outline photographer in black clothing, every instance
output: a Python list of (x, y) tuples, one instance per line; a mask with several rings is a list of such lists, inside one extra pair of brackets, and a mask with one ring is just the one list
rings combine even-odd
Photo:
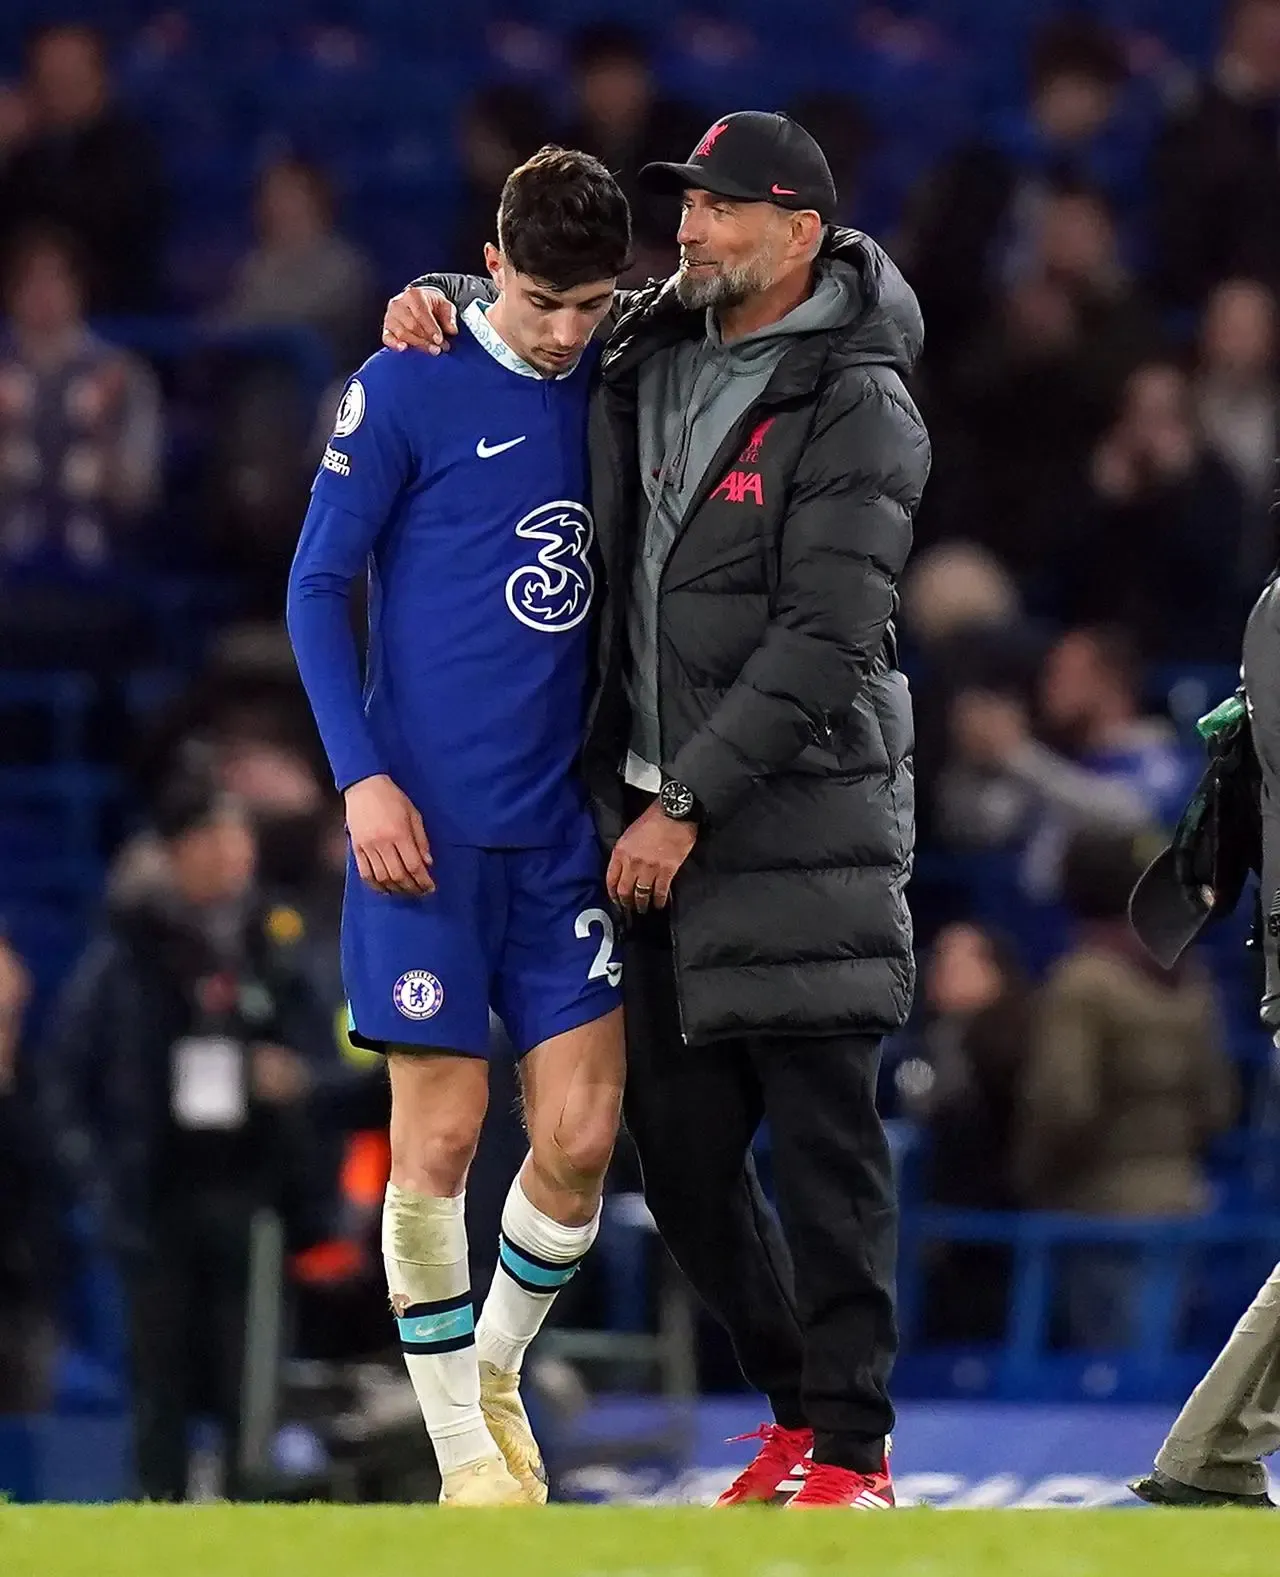
[[(65, 987), (37, 1074), (50, 1129), (75, 1194), (114, 1255), (124, 1284), (132, 1345), (139, 1488), (148, 1499), (181, 1500), (187, 1491), (187, 1421), (199, 1412), (215, 1416), (224, 1427), (230, 1465), (238, 1428), (250, 1227), (256, 1213), (268, 1208), (281, 1217), (290, 1246), (302, 1247), (323, 1235), (328, 1188), (303, 1102), (308, 1077), (298, 1051), (314, 1036), (329, 1035), (328, 1012), (281, 953), (254, 898), (255, 844), (243, 811), (201, 772), (184, 771), (163, 790), (154, 818), (162, 870), (156, 883), (113, 908)], [(229, 1466), (227, 1492), (235, 1493), (234, 1466)]]

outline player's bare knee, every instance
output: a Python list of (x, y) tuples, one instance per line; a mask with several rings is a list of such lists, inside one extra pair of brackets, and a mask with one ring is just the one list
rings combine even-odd
[(437, 1197), (451, 1197), (462, 1191), (475, 1154), (479, 1137), (479, 1124), (460, 1118), (452, 1121), (445, 1120), (411, 1136), (397, 1136), (392, 1155), (392, 1180), (397, 1186)]
[(539, 1156), (535, 1145), (535, 1159), (562, 1187), (576, 1191), (585, 1191), (602, 1181), (610, 1161), (616, 1139), (617, 1123), (606, 1117), (594, 1117), (571, 1123), (561, 1122), (550, 1135)]

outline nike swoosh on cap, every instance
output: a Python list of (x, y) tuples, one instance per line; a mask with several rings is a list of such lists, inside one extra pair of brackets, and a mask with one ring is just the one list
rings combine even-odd
[(797, 195), (796, 189), (783, 188), (775, 183), (771, 187), (771, 191), (773, 195)]
[(477, 443), (476, 453), (479, 458), (490, 458), (514, 447), (525, 440), (528, 435), (523, 435), (514, 439), (498, 444), (491, 445), (483, 438)]

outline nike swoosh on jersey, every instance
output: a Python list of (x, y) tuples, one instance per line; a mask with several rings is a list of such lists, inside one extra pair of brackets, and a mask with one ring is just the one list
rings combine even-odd
[(477, 443), (476, 453), (479, 458), (490, 458), (514, 447), (525, 440), (528, 435), (523, 435), (514, 439), (498, 444), (491, 445), (483, 438)]

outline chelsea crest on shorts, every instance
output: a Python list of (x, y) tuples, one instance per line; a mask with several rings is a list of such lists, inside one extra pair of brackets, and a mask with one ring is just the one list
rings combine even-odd
[(444, 989), (435, 975), (425, 969), (414, 969), (402, 974), (397, 980), (393, 989), (393, 998), (396, 1008), (405, 1018), (415, 1021), (422, 1021), (435, 1017), (444, 1003)]

